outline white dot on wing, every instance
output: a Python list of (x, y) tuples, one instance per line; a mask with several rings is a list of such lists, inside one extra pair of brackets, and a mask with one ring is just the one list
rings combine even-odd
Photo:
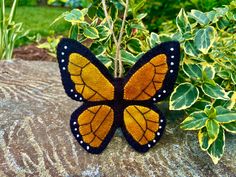
[(171, 51), (174, 51), (174, 48), (170, 48)]
[(67, 49), (69, 47), (65, 46), (64, 45), (64, 49)]
[(174, 62), (169, 63), (173, 66), (174, 64)]
[(170, 73), (173, 73), (175, 71), (171, 70), (170, 69)]
[(159, 93), (158, 97), (160, 98), (161, 96)]
[(149, 143), (148, 145), (149, 149), (151, 146)]
[(156, 140), (154, 138), (153, 143), (156, 143)]
[(61, 52), (61, 55), (65, 55), (65, 53), (63, 52)]
[(83, 141), (81, 139), (80, 144), (83, 144)]
[(171, 57), (173, 60), (174, 56), (174, 55), (172, 55)]
[(79, 134), (77, 134), (76, 136), (78, 139), (79, 135)]
[(64, 67), (61, 69), (66, 70), (66, 68)]
[(156, 98), (153, 98), (153, 101), (156, 101)]
[(163, 90), (163, 93), (166, 93), (166, 90)]
[(160, 121), (161, 122), (163, 122), (162, 118)]
[(157, 135), (160, 136), (160, 132), (157, 132)]
[(65, 60), (63, 59), (61, 60), (62, 64)]

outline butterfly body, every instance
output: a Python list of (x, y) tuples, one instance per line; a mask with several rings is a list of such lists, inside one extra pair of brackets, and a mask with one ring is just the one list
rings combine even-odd
[(116, 129), (120, 127), (129, 144), (139, 152), (146, 152), (157, 143), (163, 133), (166, 122), (164, 116), (153, 103), (155, 103), (164, 99), (170, 94), (173, 89), (175, 81), (177, 77), (179, 61), (179, 46), (178, 42), (170, 42), (164, 43), (152, 49), (143, 56), (130, 70), (124, 78), (115, 78), (110, 74), (105, 66), (84, 46), (76, 41), (68, 39), (62, 39), (58, 46), (57, 52), (59, 65), (63, 83), (66, 93), (73, 99), (77, 101), (84, 101), (83, 105), (72, 114), (70, 123), (72, 132), (80, 145), (86, 150), (91, 153), (101, 153), (106, 147), (115, 133)]

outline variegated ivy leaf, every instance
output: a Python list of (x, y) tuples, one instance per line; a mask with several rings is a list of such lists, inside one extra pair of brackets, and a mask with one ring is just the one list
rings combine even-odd
[(198, 111), (193, 113), (182, 122), (180, 127), (185, 130), (198, 130), (204, 127), (208, 118), (204, 111)]
[(231, 133), (232, 133), (236, 134), (236, 122), (230, 122), (232, 123), (222, 124), (222, 127), (227, 131)]
[(206, 127), (204, 127), (198, 132), (198, 136), (199, 144), (200, 146), (203, 151), (206, 151), (215, 140), (216, 139), (213, 139), (209, 138), (208, 133)]
[(216, 115), (217, 113), (215, 120), (219, 122), (220, 123), (225, 123), (236, 122), (236, 112), (233, 112), (222, 107), (223, 106), (219, 106), (217, 107), (216, 108)]
[(210, 21), (207, 15), (204, 13), (198, 10), (191, 10), (190, 14), (189, 12), (188, 15), (189, 17), (195, 19), (197, 23), (201, 24), (202, 25), (207, 25)]
[(170, 109), (173, 110), (182, 110), (191, 107), (197, 100), (199, 96), (199, 91), (195, 86), (190, 83), (182, 83), (176, 87), (174, 91), (171, 95), (169, 105), (170, 103)]
[(101, 44), (102, 43), (96, 42), (98, 43), (93, 43), (90, 48), (90, 50), (94, 53), (92, 54), (98, 55), (100, 55), (104, 54), (105, 50), (106, 52), (106, 47)]
[(208, 96), (215, 99), (219, 99), (228, 100), (229, 98), (227, 94), (223, 88), (212, 80), (211, 81), (211, 82), (202, 83), (204, 84), (201, 87), (203, 92)]
[(219, 133), (217, 138), (211, 145), (208, 150), (208, 154), (211, 158), (214, 164), (217, 164), (222, 157), (224, 152), (225, 142), (225, 133), (222, 127), (220, 127)]
[(121, 57), (124, 63), (131, 66), (135, 64), (138, 58), (131, 53), (125, 50), (121, 50)]
[(231, 80), (232, 80), (234, 85), (236, 85), (236, 73), (234, 72), (232, 72), (231, 75)]
[(177, 17), (176, 18), (176, 24), (180, 32), (183, 34), (187, 32), (191, 32), (191, 26), (188, 20), (188, 18), (183, 8), (182, 8), (179, 13)]
[(139, 39), (135, 38), (131, 38), (127, 43), (127, 47), (130, 52), (134, 54), (138, 54), (138, 53), (142, 52), (142, 43)]
[(213, 119), (208, 119), (206, 123), (206, 127), (209, 137), (214, 140), (217, 138), (219, 131), (220, 125)]
[(104, 55), (100, 55), (96, 56), (107, 68), (111, 67), (112, 63), (112, 60), (108, 57)]
[(99, 25), (95, 28), (98, 30), (99, 36), (99, 41), (103, 41), (107, 39), (111, 34), (111, 32), (109, 28), (104, 25)]
[(87, 27), (86, 27), (83, 33), (85, 37), (86, 37), (90, 39), (95, 39), (99, 38), (99, 34), (98, 30), (94, 27), (89, 26)]
[(150, 47), (152, 48), (156, 46), (157, 44), (161, 43), (159, 36), (159, 35), (153, 32), (150, 34), (149, 44), (150, 42)]
[(188, 77), (198, 79), (200, 80), (202, 77), (202, 68), (201, 68), (202, 66), (198, 64), (185, 64), (184, 62), (183, 67), (183, 71), (186, 72), (184, 73), (188, 75)]
[(213, 26), (208, 26), (208, 27), (201, 29), (199, 29), (196, 33), (194, 40), (194, 43), (198, 50), (202, 52), (203, 54), (207, 54), (209, 50), (213, 44), (216, 38), (216, 31)]
[(199, 52), (196, 46), (195, 45), (193, 40), (187, 40), (189, 41), (185, 41), (184, 44), (184, 50), (187, 55), (195, 57), (199, 55)]
[(214, 79), (215, 73), (215, 68), (213, 66), (207, 65), (209, 66), (205, 66), (203, 72), (203, 77), (205, 77), (204, 80), (213, 79)]
[(64, 17), (65, 20), (72, 23), (72, 24), (79, 23), (83, 21), (84, 21), (84, 16), (83, 12), (78, 9), (73, 9), (71, 12), (67, 13)]

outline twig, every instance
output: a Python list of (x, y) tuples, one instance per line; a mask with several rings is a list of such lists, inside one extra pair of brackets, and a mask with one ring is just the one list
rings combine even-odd
[[(104, 11), (105, 17), (108, 23), (110, 30), (112, 34), (113, 38), (114, 41), (116, 46), (118, 46), (117, 38), (116, 38), (113, 28), (113, 23), (110, 22), (109, 17), (107, 10), (107, 8), (105, 0), (102, 0), (103, 9)], [(116, 78), (118, 74), (118, 59), (117, 54), (116, 52), (116, 56), (114, 60), (114, 77)]]
[(117, 45), (117, 49), (116, 51), (119, 63), (119, 77), (122, 77), (123, 73), (123, 67), (121, 55), (121, 51), (120, 50), (122, 38), (124, 31), (125, 23), (128, 12), (128, 10), (129, 0), (126, 0), (126, 3), (125, 10), (123, 18), (122, 25), (120, 32), (118, 41)]
[(103, 7), (105, 16), (108, 23), (110, 29), (112, 33), (113, 39), (115, 43), (116, 47), (116, 54), (114, 62), (114, 77), (116, 78), (118, 75), (118, 61), (119, 63), (119, 77), (122, 77), (123, 73), (123, 67), (121, 55), (121, 51), (120, 51), (122, 39), (124, 31), (125, 23), (128, 12), (128, 10), (129, 0), (126, 0), (125, 10), (123, 18), (122, 25), (120, 31), (118, 41), (117, 39), (114, 32), (113, 27), (114, 24), (109, 21), (109, 16), (108, 14), (105, 0), (102, 0)]

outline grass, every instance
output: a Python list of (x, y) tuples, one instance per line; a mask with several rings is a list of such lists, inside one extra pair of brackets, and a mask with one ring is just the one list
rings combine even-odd
[[(62, 20), (51, 26), (50, 25), (56, 18), (64, 12), (68, 10), (69, 9), (57, 7), (37, 6), (18, 6), (16, 12), (16, 16), (15, 21), (18, 22), (22, 22), (23, 24), (23, 29), (26, 30), (30, 30), (29, 35), (29, 36), (33, 36), (37, 34), (39, 34), (43, 37), (45, 37), (53, 35), (58, 35), (62, 34), (67, 35), (69, 30), (70, 24)], [(21, 40), (22, 41), (19, 42), (23, 44), (28, 42), (25, 38), (25, 42)], [(7, 12), (9, 13), (10, 9), (11, 8), (7, 8)]]

